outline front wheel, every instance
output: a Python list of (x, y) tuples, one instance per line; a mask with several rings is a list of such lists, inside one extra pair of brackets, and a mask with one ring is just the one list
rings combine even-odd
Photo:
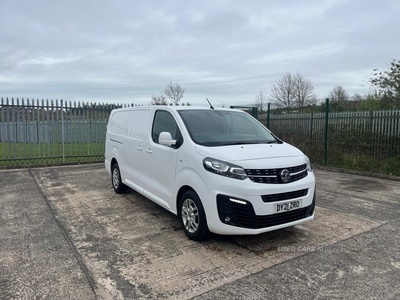
[(122, 183), (120, 171), (118, 163), (114, 163), (112, 166), (111, 171), (111, 179), (113, 188), (116, 193), (120, 194), (125, 193), (128, 189), (128, 187), (124, 184)]
[(179, 215), (182, 226), (185, 233), (189, 239), (197, 241), (206, 240), (208, 233), (208, 229), (204, 209), (200, 199), (197, 194), (193, 191), (186, 191), (182, 196), (180, 200), (179, 211)]

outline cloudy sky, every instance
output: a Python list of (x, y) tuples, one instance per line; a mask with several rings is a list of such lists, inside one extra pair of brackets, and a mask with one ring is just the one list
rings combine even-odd
[(186, 90), (182, 101), (203, 105), (207, 96), (215, 106), (254, 103), (259, 90), (268, 92), (277, 79), (286, 72), (301, 73), (312, 81), (318, 98), (323, 99), (335, 85), (340, 84), (350, 93), (368, 93), (368, 81), (374, 68), (385, 69), (392, 59), (400, 59), (400, 0), (286, 0), (233, 1), (223, 0), (172, 1), (96, 0), (0, 0), (0, 97), (20, 97), (81, 101), (149, 104), (153, 95), (159, 95), (169, 81), (178, 83)]

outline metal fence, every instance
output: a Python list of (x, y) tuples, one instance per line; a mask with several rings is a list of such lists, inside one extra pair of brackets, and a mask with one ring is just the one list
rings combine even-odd
[(258, 118), (264, 124), (268, 124), (271, 131), (287, 142), (296, 146), (309, 156), (314, 163), (351, 169), (361, 170), (379, 173), (386, 173), (400, 176), (400, 110), (390, 111), (365, 111), (321, 113), (279, 114), (269, 113)]
[(69, 163), (100, 161), (104, 159), (104, 145), (107, 121), (111, 110), (122, 105), (105, 105), (93, 103), (68, 102), (61, 100), (42, 100), (6, 99), (2, 98), (0, 104), (0, 168), (36, 166)]
[[(104, 146), (107, 121), (111, 110), (123, 105), (98, 104), (47, 100), (1, 99), (0, 108), (0, 168), (39, 166), (58, 164), (102, 161), (104, 157)], [(280, 138), (299, 148), (310, 157), (313, 163), (374, 172), (390, 173), (400, 176), (400, 110), (388, 111), (332, 112), (277, 114), (272, 111), (266, 114), (258, 113), (258, 119)]]

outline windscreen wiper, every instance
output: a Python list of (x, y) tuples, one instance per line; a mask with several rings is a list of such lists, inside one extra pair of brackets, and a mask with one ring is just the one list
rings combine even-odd
[(237, 142), (225, 142), (220, 144), (225, 145), (237, 145), (252, 144), (259, 144), (259, 142), (255, 141), (239, 141)]

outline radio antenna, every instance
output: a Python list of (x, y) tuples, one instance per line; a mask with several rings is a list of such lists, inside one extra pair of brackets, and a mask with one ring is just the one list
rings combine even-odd
[(210, 106), (210, 109), (214, 109), (214, 108), (208, 99), (207, 97), (206, 99)]

